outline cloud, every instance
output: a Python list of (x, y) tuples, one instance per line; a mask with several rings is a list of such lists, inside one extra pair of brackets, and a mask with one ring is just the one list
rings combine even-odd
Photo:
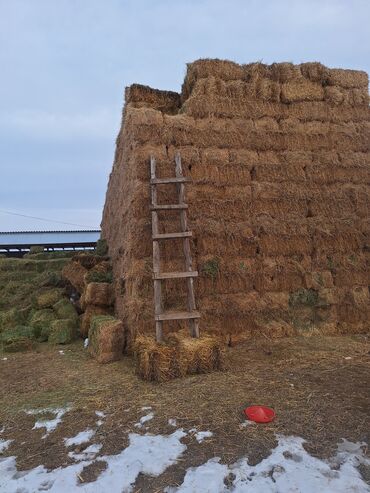
[(61, 211), (72, 207), (77, 217), (79, 209), (102, 207), (118, 129), (121, 119), (124, 87), (134, 82), (171, 90), (180, 90), (186, 63), (201, 57), (227, 58), (242, 63), (260, 60), (269, 63), (276, 61), (302, 62), (316, 60), (333, 67), (355, 68), (370, 71), (370, 31), (368, 27), (370, 4), (368, 0), (112, 0), (105, 2), (98, 0), (0, 0), (0, 63), (1, 71), (0, 112), (0, 199), (7, 204), (24, 211), (25, 205), (36, 208), (60, 207)]

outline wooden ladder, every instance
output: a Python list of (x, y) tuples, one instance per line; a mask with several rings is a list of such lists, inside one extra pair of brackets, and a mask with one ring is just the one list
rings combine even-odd
[[(187, 212), (188, 206), (185, 202), (185, 183), (191, 181), (183, 176), (180, 153), (177, 153), (175, 157), (175, 177), (169, 178), (156, 178), (156, 161), (153, 155), (150, 159), (151, 177), (150, 181), (151, 189), (152, 236), (153, 244), (153, 265), (154, 297), (156, 336), (157, 343), (163, 341), (163, 322), (173, 320), (189, 320), (191, 336), (199, 338), (199, 321), (200, 315), (196, 308), (193, 283), (193, 278), (198, 277), (198, 272), (192, 269), (192, 262), (190, 244), (189, 238), (192, 236), (192, 232), (188, 231), (187, 216)], [(163, 311), (162, 296), (162, 281), (168, 279), (182, 279), (186, 279), (187, 285), (187, 311)], [(185, 259), (185, 267), (187, 269), (183, 272), (160, 272), (160, 240), (167, 240), (176, 239), (181, 238), (183, 242), (183, 252)], [(181, 232), (161, 234), (159, 232), (158, 211), (175, 210), (179, 211)], [(157, 185), (163, 184), (175, 184), (178, 192), (178, 204), (171, 204), (161, 205), (157, 203)]]

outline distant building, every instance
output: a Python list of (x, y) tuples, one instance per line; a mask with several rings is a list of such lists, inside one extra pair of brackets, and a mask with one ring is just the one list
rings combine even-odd
[(21, 256), (29, 251), (32, 246), (43, 246), (45, 251), (64, 250), (72, 250), (91, 249), (95, 247), (96, 243), (100, 236), (100, 230), (78, 230), (76, 231), (29, 231), (7, 232), (0, 232), (0, 254), (4, 253), (8, 256)]

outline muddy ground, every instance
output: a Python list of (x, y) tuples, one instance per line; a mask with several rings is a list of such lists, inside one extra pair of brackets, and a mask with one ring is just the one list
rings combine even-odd
[[(276, 434), (301, 436), (307, 440), (305, 447), (312, 454), (322, 458), (331, 457), (340, 439), (370, 443), (370, 337), (362, 335), (347, 337), (316, 337), (258, 341), (227, 349), (227, 371), (196, 376), (160, 384), (142, 382), (135, 374), (133, 358), (126, 357), (121, 361), (107, 365), (99, 365), (90, 358), (81, 341), (62, 347), (43, 345), (36, 351), (13, 354), (0, 354), (0, 428), (6, 427), (0, 438), (14, 440), (4, 455), (17, 455), (18, 470), (25, 470), (41, 464), (51, 468), (71, 463), (63, 439), (72, 436), (94, 424), (97, 418), (94, 411), (103, 411), (107, 415), (94, 440), (104, 444), (100, 454), (116, 454), (128, 445), (128, 432), (170, 434), (174, 429), (167, 421), (175, 418), (179, 427), (213, 431), (213, 437), (200, 444), (189, 435), (182, 440), (189, 446), (179, 462), (156, 478), (141, 476), (137, 479), (134, 491), (162, 491), (165, 486), (180, 484), (188, 467), (202, 464), (210, 458), (217, 456), (224, 462), (231, 463), (247, 455), (252, 465), (267, 456), (276, 443)], [(72, 406), (56, 430), (43, 439), (44, 429), (32, 429), (36, 416), (26, 414), (25, 410), (68, 405)], [(243, 409), (251, 404), (263, 404), (273, 407), (277, 414), (276, 420), (270, 424), (242, 427), (244, 420)], [(146, 406), (151, 406), (155, 415), (148, 430), (135, 427)], [(82, 473), (80, 481), (93, 481), (104, 467), (104, 463), (96, 462)], [(363, 470), (364, 479), (370, 480), (370, 471)]]

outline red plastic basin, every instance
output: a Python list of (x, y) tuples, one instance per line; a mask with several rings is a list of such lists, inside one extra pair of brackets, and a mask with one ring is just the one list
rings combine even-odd
[(259, 423), (265, 423), (270, 422), (274, 419), (276, 415), (274, 410), (268, 407), (264, 406), (254, 405), (256, 406), (251, 406), (245, 409), (244, 412), (247, 418), (252, 421)]

